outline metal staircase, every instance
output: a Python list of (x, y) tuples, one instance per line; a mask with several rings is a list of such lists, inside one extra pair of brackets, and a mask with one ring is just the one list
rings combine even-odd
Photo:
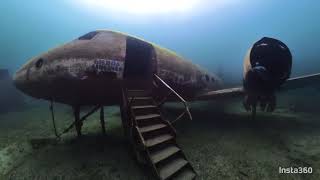
[[(175, 120), (179, 120), (183, 115), (187, 114), (191, 118), (190, 113), (185, 101), (168, 85), (157, 76), (155, 75), (159, 82), (154, 81), (153, 88), (134, 89), (130, 88), (124, 88), (122, 93), (123, 99), (121, 110), (124, 129), (126, 135), (130, 141), (132, 147), (138, 161), (147, 165), (151, 168), (158, 179), (164, 180), (171, 179), (183, 179), (181, 180), (195, 179), (196, 174), (190, 163), (188, 161), (181, 149), (176, 142), (176, 132), (171, 123), (163, 118), (160, 111), (160, 107), (169, 96), (171, 94), (176, 94), (179, 100), (185, 104), (186, 110)], [(159, 103), (154, 99), (159, 99), (157, 89), (159, 89), (159, 84), (161, 84), (170, 91)]]

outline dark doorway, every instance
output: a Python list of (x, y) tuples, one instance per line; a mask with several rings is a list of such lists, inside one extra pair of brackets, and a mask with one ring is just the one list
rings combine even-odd
[(144, 41), (135, 38), (129, 37), (127, 37), (126, 44), (126, 56), (125, 60), (124, 77), (126, 79), (146, 80), (147, 81), (151, 79), (153, 74), (155, 71), (154, 54), (154, 50), (152, 45)]

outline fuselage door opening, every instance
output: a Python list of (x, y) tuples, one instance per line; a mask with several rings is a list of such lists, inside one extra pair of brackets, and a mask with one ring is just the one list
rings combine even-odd
[(129, 37), (127, 37), (126, 46), (126, 54), (124, 72), (123, 76), (126, 81), (143, 82), (152, 82), (152, 79), (153, 75), (156, 71), (156, 66), (154, 49), (152, 45), (141, 40), (135, 38)]

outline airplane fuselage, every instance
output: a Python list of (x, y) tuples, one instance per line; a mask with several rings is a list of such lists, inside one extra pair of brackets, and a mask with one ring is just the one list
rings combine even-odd
[(36, 98), (51, 100), (72, 105), (94, 105), (98, 104), (109, 105), (115, 105), (120, 103), (121, 97), (121, 88), (124, 82), (133, 82), (138, 79), (150, 79), (155, 73), (184, 97), (191, 99), (198, 93), (205, 90), (213, 90), (221, 88), (221, 80), (216, 76), (207, 72), (198, 66), (184, 59), (171, 51), (137, 38), (117, 32), (100, 30), (91, 32), (79, 38), (45, 53), (32, 59), (17, 72), (14, 78), (15, 83), (18, 88), (27, 94)]

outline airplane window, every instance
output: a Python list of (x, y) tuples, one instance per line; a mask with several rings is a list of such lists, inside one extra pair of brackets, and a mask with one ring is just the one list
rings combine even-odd
[(98, 32), (97, 31), (94, 31), (90, 32), (78, 38), (80, 40), (90, 40), (98, 34)]
[(208, 82), (210, 80), (208, 75), (205, 75), (206, 81)]

